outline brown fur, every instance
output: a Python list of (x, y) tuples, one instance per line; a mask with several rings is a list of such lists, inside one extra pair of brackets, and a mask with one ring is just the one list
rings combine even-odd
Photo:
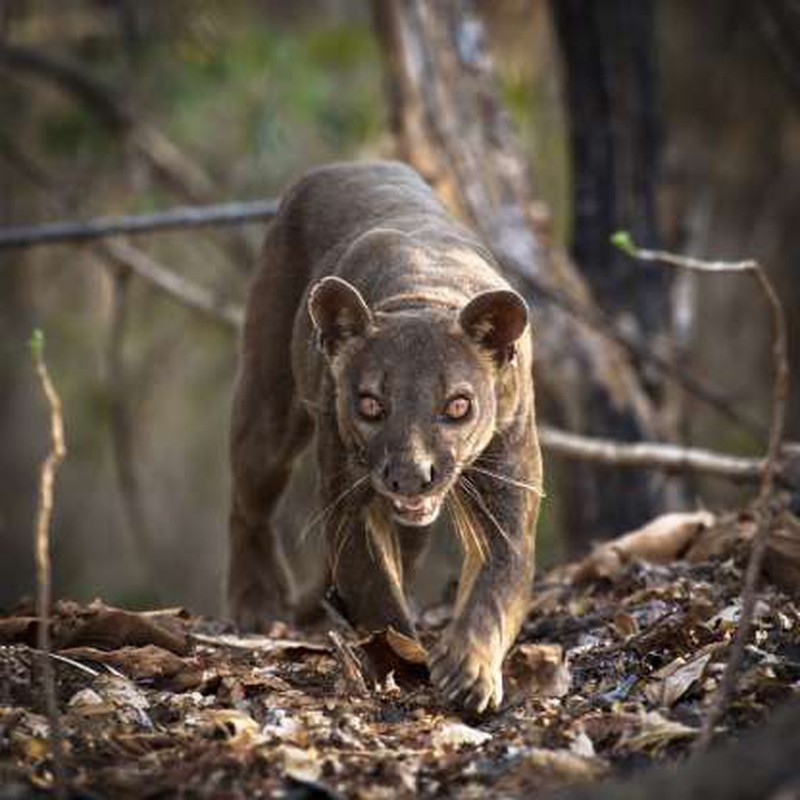
[[(406, 595), (414, 566), (426, 544), (429, 527), (441, 508), (448, 508), (465, 553), (454, 620), (431, 654), (431, 677), (446, 696), (480, 712), (502, 699), (501, 664), (524, 618), (532, 576), (541, 466), (535, 427), (530, 335), (525, 304), (501, 277), (489, 252), (469, 231), (451, 219), (425, 183), (408, 166), (390, 162), (332, 165), (309, 173), (287, 193), (266, 240), (262, 265), (251, 286), (232, 419), (231, 454), (233, 475), (228, 593), (234, 618), (244, 627), (256, 627), (289, 613), (287, 582), (277, 559), (271, 518), (297, 456), (314, 435), (328, 553), (328, 575), (352, 623), (368, 629), (392, 627), (410, 635), (415, 630)], [(469, 412), (457, 420), (448, 415), (453, 404)]]

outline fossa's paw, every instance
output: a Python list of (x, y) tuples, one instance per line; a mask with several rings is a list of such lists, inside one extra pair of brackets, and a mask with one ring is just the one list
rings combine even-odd
[(239, 588), (230, 592), (229, 602), (230, 612), (234, 622), (240, 631), (263, 633), (267, 632), (274, 621), (290, 619), (291, 615), (288, 607), (279, 594), (265, 589), (264, 585), (252, 585), (246, 588)]
[(467, 711), (481, 713), (498, 708), (503, 699), (502, 667), (502, 654), (494, 653), (492, 648), (479, 646), (467, 635), (460, 635), (454, 631), (446, 631), (431, 652), (429, 663), (431, 679), (448, 701), (452, 702)]

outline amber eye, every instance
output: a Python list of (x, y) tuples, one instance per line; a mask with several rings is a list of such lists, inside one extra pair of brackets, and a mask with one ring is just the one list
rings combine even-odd
[(467, 418), (471, 411), (471, 402), (469, 398), (464, 396), (457, 396), (448, 401), (444, 413), (447, 419), (453, 421), (461, 421)]
[(364, 420), (375, 421), (383, 417), (384, 413), (384, 408), (382, 404), (378, 399), (371, 395), (365, 394), (359, 396), (358, 403), (358, 413)]

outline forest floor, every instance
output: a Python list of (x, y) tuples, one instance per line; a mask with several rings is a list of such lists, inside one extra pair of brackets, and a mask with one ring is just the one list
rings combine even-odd
[[(310, 634), (276, 624), (267, 636), (240, 636), (223, 623), (171, 608), (137, 613), (95, 602), (86, 606), (60, 600), (53, 609), (52, 632), (65, 767), (74, 796), (106, 798), (203, 797), (522, 797), (571, 784), (630, 774), (651, 764), (684, 760), (698, 735), (720, 677), (739, 614), (741, 578), (755, 524), (744, 512), (716, 519), (707, 513), (661, 517), (644, 530), (598, 550), (590, 558), (539, 577), (527, 622), (505, 666), (506, 699), (500, 711), (478, 718), (463, 717), (442, 703), (428, 681), (423, 650), (448, 621), (448, 608), (432, 608), (423, 615), (419, 643), (386, 631), (360, 638), (342, 628)], [(772, 708), (800, 693), (800, 521), (785, 511), (772, 530), (767, 580), (759, 595), (753, 639), (746, 652), (736, 694), (717, 736), (721, 738), (762, 722)], [(23, 604), (0, 619), (0, 798), (34, 797), (53, 790), (53, 762), (35, 641), (37, 622), (31, 607)]]

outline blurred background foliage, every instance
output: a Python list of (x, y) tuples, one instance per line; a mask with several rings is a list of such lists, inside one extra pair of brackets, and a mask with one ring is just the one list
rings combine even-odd
[[(76, 64), (130, 110), (138, 125), (157, 129), (203, 174), (194, 195), (162, 178), (137, 148), (132, 130), (112, 124), (55, 82), (6, 65), (0, 73), (0, 225), (139, 212), (190, 202), (274, 197), (307, 167), (327, 161), (394, 155), (378, 45), (366, 0), (137, 0), (6, 0), (1, 7), (2, 41)], [(31, 536), (38, 462), (47, 448), (46, 412), (33, 381), (25, 343), (35, 325), (46, 330), (48, 360), (64, 401), (69, 455), (58, 478), (55, 524), (56, 593), (83, 599), (98, 595), (117, 603), (187, 603), (197, 611), (219, 612), (225, 553), (227, 502), (227, 423), (235, 360), (235, 337), (227, 330), (165, 299), (134, 277), (122, 280), (97, 248), (61, 246), (0, 255), (0, 605), (9, 604), (32, 588)], [(800, 232), (800, 85), (751, 4), (742, 0), (656, 1), (658, 61), (664, 100), (664, 161), (659, 190), (660, 223), (665, 244), (694, 254), (762, 258), (780, 287), (791, 317), (794, 357), (798, 339)], [(477, 6), (488, 27), (502, 94), (535, 175), (536, 191), (553, 213), (557, 238), (569, 237), (571, 172), (557, 39), (544, 0), (483, 1)], [(746, 282), (693, 278), (678, 285), (691, 312), (685, 360), (751, 415), (764, 420), (769, 382), (768, 327), (762, 305)], [(167, 266), (239, 303), (264, 229), (252, 224), (237, 230), (183, 232), (140, 238), (135, 243)], [(747, 455), (762, 445), (690, 401), (682, 407), (685, 440)], [(145, 544), (121, 501), (113, 433), (120, 401), (126, 409), (131, 460), (141, 497)], [(541, 533), (545, 561), (560, 555), (558, 505), (571, 499), (551, 496)], [(711, 503), (735, 503), (745, 496), (730, 487), (707, 483), (695, 488)], [(121, 374), (108, 353), (122, 324)], [(798, 415), (791, 415), (792, 435), (798, 436)]]

